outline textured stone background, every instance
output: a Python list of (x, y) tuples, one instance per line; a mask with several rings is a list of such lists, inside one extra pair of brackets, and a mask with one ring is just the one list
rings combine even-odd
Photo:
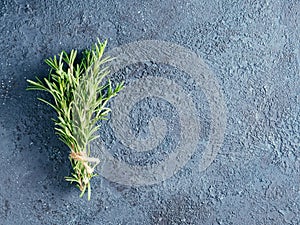
[[(50, 0), (44, 1), (0, 0), (0, 137), (0, 224), (300, 224), (300, 145), (300, 27), (300, 4), (298, 0), (276, 1), (193, 0), (187, 1), (172, 0), (158, 1), (102, 1), (96, 0), (74, 1)], [(108, 49), (137, 40), (152, 39), (169, 41), (191, 49), (204, 59), (219, 81), (223, 91), (228, 111), (227, 129), (223, 145), (215, 160), (207, 170), (200, 173), (197, 169), (197, 158), (201, 152), (196, 151), (189, 163), (171, 178), (159, 184), (134, 188), (113, 183), (99, 176), (93, 180), (93, 196), (90, 202), (78, 198), (78, 190), (64, 181), (64, 176), (69, 173), (68, 149), (58, 141), (54, 133), (51, 118), (56, 114), (35, 99), (43, 93), (26, 92), (26, 79), (47, 75), (48, 69), (42, 60), (62, 51), (74, 48), (83, 49), (90, 46), (98, 37), (109, 39)], [(177, 114), (172, 105), (157, 99), (146, 99), (136, 106), (131, 115), (133, 128), (144, 130), (147, 136), (147, 124), (143, 123), (144, 119), (154, 115), (168, 118)], [(169, 71), (174, 79), (179, 78), (181, 85), (204, 102), (204, 116), (209, 122), (209, 109), (205, 103), (205, 98), (198, 89), (189, 89), (188, 82), (180, 72), (160, 65), (142, 65), (133, 66), (120, 72), (125, 80), (130, 84), (129, 73), (137, 77), (153, 73), (162, 75)], [(176, 144), (176, 119), (169, 122), (169, 128), (174, 126), (174, 133), (170, 132), (165, 146), (161, 151), (169, 152), (172, 144)], [(103, 137), (109, 141), (113, 134), (108, 123), (103, 126)], [(146, 157), (142, 155), (140, 159), (133, 158), (123, 159), (128, 161), (143, 160), (135, 163), (145, 163)], [(160, 154), (152, 156), (150, 163), (160, 158)], [(122, 160), (117, 148), (111, 150)]]

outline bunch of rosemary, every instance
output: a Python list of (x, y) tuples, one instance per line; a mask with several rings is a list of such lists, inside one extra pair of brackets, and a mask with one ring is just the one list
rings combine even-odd
[(63, 50), (57, 59), (57, 57), (46, 59), (45, 62), (50, 66), (51, 70), (49, 76), (43, 80), (36, 78), (37, 81), (27, 80), (29, 83), (27, 90), (37, 90), (49, 92), (52, 96), (54, 101), (53, 103), (41, 98), (39, 100), (51, 106), (57, 112), (57, 117), (55, 120), (55, 129), (60, 138), (70, 149), (70, 153), (69, 157), (73, 170), (72, 176), (66, 177), (66, 181), (75, 182), (81, 192), (80, 197), (88, 190), (88, 201), (91, 197), (91, 190), (90, 179), (95, 176), (94, 169), (99, 163), (99, 159), (90, 157), (90, 150), (91, 142), (99, 136), (95, 134), (99, 128), (98, 121), (105, 119), (110, 110), (107, 106), (107, 102), (119, 92), (123, 87), (123, 83), (117, 84), (114, 89), (109, 79), (103, 86), (104, 79), (109, 73), (109, 69), (103, 65), (112, 59), (109, 57), (102, 58), (104, 50), (106, 46), (106, 41), (102, 43), (98, 40), (96, 44), (90, 49), (83, 52), (83, 58), (80, 64), (74, 64), (77, 56), (77, 50), (72, 50), (69, 55)]

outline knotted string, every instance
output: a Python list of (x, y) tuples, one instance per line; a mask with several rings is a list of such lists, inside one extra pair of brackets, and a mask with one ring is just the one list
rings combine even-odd
[[(83, 152), (77, 152), (71, 151), (70, 156), (70, 158), (74, 159), (74, 160), (82, 162), (82, 163), (86, 169), (89, 174), (92, 174), (94, 172), (94, 168), (100, 163), (100, 160), (97, 158), (87, 156), (86, 152), (82, 151)], [(95, 166), (93, 168), (88, 165), (88, 163), (95, 163)]]

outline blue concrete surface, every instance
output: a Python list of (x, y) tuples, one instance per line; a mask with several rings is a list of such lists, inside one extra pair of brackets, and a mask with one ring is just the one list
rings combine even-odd
[[(0, 224), (226, 224), (300, 224), (300, 65), (300, 2), (296, 0), (257, 1), (217, 0), (204, 1), (194, 0), (105, 1), (97, 0), (71, 1), (53, 0), (41, 1), (35, 0), (1, 0), (0, 5), (0, 218)], [(170, 66), (157, 63), (140, 63), (127, 67), (113, 76), (113, 80), (124, 80), (128, 86), (140, 77), (155, 76), (173, 80), (187, 92), (196, 106), (196, 115), (202, 122), (203, 128), (199, 135), (199, 145), (189, 161), (171, 177), (153, 185), (131, 186), (113, 182), (100, 175), (93, 180), (92, 200), (88, 202), (85, 198), (78, 198), (78, 190), (63, 180), (69, 172), (68, 150), (55, 136), (51, 119), (56, 114), (48, 107), (37, 101), (37, 97), (51, 97), (40, 92), (26, 92), (26, 79), (47, 76), (48, 69), (43, 60), (56, 54), (62, 50), (85, 49), (99, 38), (109, 40), (108, 50), (136, 41), (147, 40), (167, 41), (184, 47), (196, 53), (206, 63), (220, 85), (227, 111), (227, 120), (224, 140), (213, 162), (202, 172), (199, 167), (203, 150), (201, 144), (206, 142), (210, 133), (212, 113), (207, 98), (203, 91), (188, 74)], [(163, 142), (155, 150), (138, 153), (131, 149), (121, 148), (111, 124), (111, 120), (106, 121), (99, 132), (104, 143), (116, 159), (135, 165), (159, 164), (166, 159), (180, 142), (180, 121), (175, 107), (164, 99), (152, 97), (138, 102), (130, 112), (129, 118), (133, 131), (146, 138), (149, 133), (149, 120), (155, 116), (165, 121), (168, 132)]]

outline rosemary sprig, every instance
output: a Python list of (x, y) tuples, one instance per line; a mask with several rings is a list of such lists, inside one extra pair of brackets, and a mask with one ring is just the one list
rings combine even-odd
[(123, 87), (123, 83), (117, 84), (114, 89), (109, 79), (106, 84), (102, 85), (104, 79), (109, 73), (108, 67), (104, 67), (104, 64), (113, 59), (109, 57), (102, 58), (107, 42), (102, 43), (98, 40), (96, 44), (90, 49), (83, 52), (83, 58), (80, 64), (74, 64), (77, 56), (77, 50), (72, 50), (69, 55), (63, 50), (58, 57), (54, 56), (53, 58), (46, 59), (45, 62), (50, 66), (51, 70), (48, 78), (44, 78), (43, 81), (36, 77), (36, 81), (28, 80), (29, 84), (27, 90), (35, 90), (46, 91), (52, 95), (54, 103), (41, 98), (37, 98), (41, 101), (51, 106), (57, 112), (57, 118), (53, 119), (55, 122), (55, 129), (61, 141), (65, 143), (71, 150), (69, 157), (73, 170), (72, 176), (66, 178), (67, 181), (74, 182), (81, 192), (80, 197), (82, 197), (87, 189), (89, 201), (91, 197), (91, 190), (90, 179), (95, 176), (94, 169), (99, 163), (99, 159), (90, 157), (90, 148), (91, 142), (97, 138), (96, 132), (99, 128), (98, 121), (105, 119), (110, 110), (107, 106), (108, 101), (118, 93)]

